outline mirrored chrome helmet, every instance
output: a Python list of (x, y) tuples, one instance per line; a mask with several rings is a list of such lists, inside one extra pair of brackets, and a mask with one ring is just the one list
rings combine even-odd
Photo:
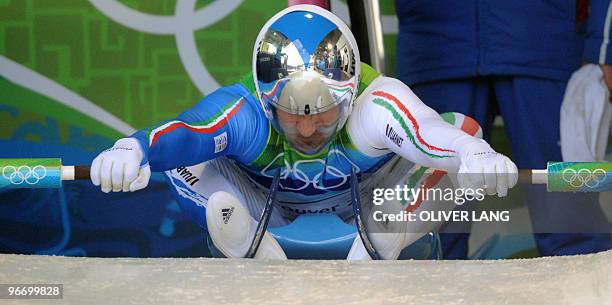
[(293, 148), (305, 154), (316, 154), (326, 147), (346, 122), (356, 96), (360, 73), (358, 48), (354, 38), (348, 27), (339, 18), (328, 11), (313, 5), (296, 5), (279, 12), (266, 23), (260, 32), (255, 44), (253, 59), (253, 73), (258, 96), (266, 114), (276, 131), (283, 135)]

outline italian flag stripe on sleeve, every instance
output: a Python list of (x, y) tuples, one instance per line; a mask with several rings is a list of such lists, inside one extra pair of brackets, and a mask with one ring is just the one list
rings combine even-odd
[[(420, 127), (417, 121), (403, 103), (400, 102), (396, 97), (389, 93), (382, 91), (374, 91), (372, 95), (379, 97), (374, 99), (374, 103), (386, 109), (391, 112), (393, 117), (400, 125), (408, 137), (415, 147), (427, 155), (434, 158), (444, 158), (455, 157), (456, 151), (448, 149), (440, 148), (430, 144), (422, 138), (420, 131)], [(407, 118), (411, 125), (414, 132), (409, 128), (406, 118)]]
[(160, 137), (173, 131), (179, 129), (187, 129), (193, 132), (202, 133), (213, 133), (227, 124), (228, 120), (234, 115), (235, 115), (245, 102), (244, 97), (231, 102), (226, 105), (218, 112), (205, 121), (188, 124), (181, 121), (171, 121), (152, 130), (149, 135), (150, 147), (153, 147)]

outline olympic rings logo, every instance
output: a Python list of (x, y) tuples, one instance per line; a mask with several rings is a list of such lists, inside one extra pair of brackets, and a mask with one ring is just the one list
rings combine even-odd
[(32, 168), (31, 166), (23, 165), (18, 167), (12, 166), (7, 166), (3, 167), (2, 171), (2, 175), (4, 179), (8, 180), (11, 184), (18, 185), (25, 183), (31, 185), (37, 184), (41, 180), (46, 177), (47, 173), (47, 169), (42, 165), (38, 165)]
[(602, 169), (596, 169), (592, 171), (588, 169), (581, 169), (577, 171), (571, 168), (567, 168), (562, 171), (562, 179), (567, 183), (573, 187), (578, 188), (585, 186), (590, 188), (594, 188), (598, 186), (601, 182), (605, 181), (607, 177), (606, 171)]

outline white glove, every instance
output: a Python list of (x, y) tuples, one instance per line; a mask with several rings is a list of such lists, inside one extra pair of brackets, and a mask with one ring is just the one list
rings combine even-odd
[(518, 170), (515, 164), (509, 158), (502, 154), (495, 152), (483, 139), (476, 143), (471, 143), (466, 145), (465, 153), (462, 155), (458, 178), (459, 185), (463, 188), (484, 189), (488, 195), (493, 195), (497, 194), (500, 198), (507, 195), (508, 189), (514, 187), (518, 180)]
[(147, 187), (151, 173), (149, 165), (139, 166), (142, 160), (144, 155), (139, 143), (135, 138), (122, 138), (117, 141), (112, 148), (106, 150), (101, 153), (93, 160), (90, 172), (91, 182), (97, 186), (101, 186), (101, 190), (106, 193), (111, 191), (116, 192), (122, 191), (125, 192), (131, 192)]

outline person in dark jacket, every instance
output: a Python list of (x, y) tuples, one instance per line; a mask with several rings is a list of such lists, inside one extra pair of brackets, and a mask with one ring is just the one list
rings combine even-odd
[[(498, 112), (503, 118), (506, 131), (509, 136), (514, 159), (519, 168), (546, 168), (546, 161), (558, 161), (562, 160), (559, 142), (559, 111), (568, 80), (584, 61), (601, 65), (606, 85), (612, 90), (612, 47), (610, 43), (612, 16), (611, 0), (550, 0), (546, 1), (448, 0), (396, 0), (396, 9), (399, 20), (399, 32), (397, 46), (397, 77), (409, 86), (427, 104), (439, 112), (456, 111), (473, 117), (482, 125), (487, 141), (490, 136), (492, 121)], [(609, 234), (534, 234), (540, 255), (563, 255), (596, 252), (612, 248), (612, 241)], [(585, 203), (583, 209), (591, 209), (595, 221), (606, 221), (596, 202), (597, 194), (589, 196), (582, 195), (546, 193), (545, 189), (533, 187), (526, 193), (535, 232), (538, 228), (537, 219), (541, 217), (556, 217), (561, 223), (569, 212), (550, 206), (556, 202), (576, 201)], [(467, 258), (467, 234), (443, 234), (442, 239), (446, 258)]]

